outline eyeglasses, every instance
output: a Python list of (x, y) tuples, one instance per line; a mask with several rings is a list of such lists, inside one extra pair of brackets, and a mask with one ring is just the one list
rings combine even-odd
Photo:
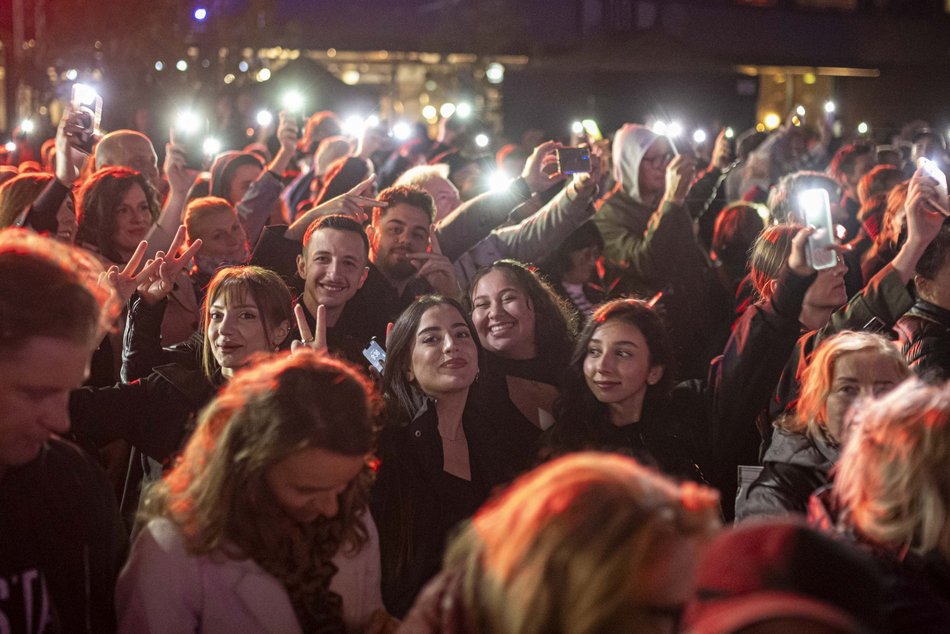
[(669, 151), (664, 154), (652, 157), (644, 156), (642, 160), (643, 162), (647, 163), (653, 167), (657, 167), (668, 164), (674, 157), (676, 153)]

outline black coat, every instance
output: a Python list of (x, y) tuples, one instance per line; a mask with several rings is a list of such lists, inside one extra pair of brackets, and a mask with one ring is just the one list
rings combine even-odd
[(912, 308), (899, 319), (895, 327), (899, 337), (902, 352), (909, 366), (918, 376), (939, 381), (950, 379), (950, 311), (919, 298)]

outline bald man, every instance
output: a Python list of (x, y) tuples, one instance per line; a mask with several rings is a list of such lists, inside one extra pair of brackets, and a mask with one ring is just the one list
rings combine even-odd
[(95, 164), (96, 170), (110, 166), (121, 166), (131, 168), (143, 174), (157, 191), (161, 192), (165, 190), (160, 178), (157, 162), (157, 155), (150, 139), (145, 135), (139, 132), (130, 130), (118, 130), (105, 135), (99, 142), (95, 151)]

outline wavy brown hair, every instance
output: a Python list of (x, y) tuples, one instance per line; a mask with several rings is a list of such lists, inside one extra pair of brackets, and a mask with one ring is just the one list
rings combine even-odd
[(102, 255), (114, 262), (123, 262), (115, 248), (114, 241), (117, 225), (117, 208), (125, 195), (134, 185), (139, 185), (145, 194), (153, 224), (157, 221), (160, 210), (156, 192), (145, 176), (134, 170), (123, 167), (106, 167), (94, 173), (83, 185), (77, 197), (77, 206), (79, 210), (79, 226), (77, 234), (77, 244), (87, 243), (97, 248)]
[(187, 550), (196, 555), (217, 552), (233, 559), (252, 559), (284, 585), (297, 612), (313, 597), (326, 598), (335, 567), (330, 560), (339, 550), (356, 551), (369, 540), (364, 520), (372, 474), (368, 467), (352, 480), (340, 496), (338, 515), (301, 525), (284, 512), (265, 480), (270, 469), (289, 456), (311, 447), (349, 456), (367, 456), (374, 450), (378, 401), (370, 382), (349, 363), (307, 352), (294, 355), (273, 357), (238, 373), (204, 411), (179, 463), (164, 480), (152, 486), (146, 494), (141, 521), (166, 517), (181, 529)]

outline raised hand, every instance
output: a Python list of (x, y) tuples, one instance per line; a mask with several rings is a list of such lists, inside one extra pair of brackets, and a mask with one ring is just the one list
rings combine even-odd
[(730, 140), (725, 136), (726, 132), (726, 128), (722, 128), (716, 138), (711, 157), (710, 165), (721, 170), (726, 168), (733, 162), (734, 158)]
[(296, 304), (294, 308), (294, 312), (299, 332), (301, 339), (292, 341), (291, 348), (292, 353), (295, 354), (304, 350), (310, 350), (322, 353), (327, 352), (326, 335), (326, 310), (324, 305), (318, 306), (315, 316), (315, 334), (310, 328), (302, 305)]
[(929, 245), (939, 232), (947, 215), (950, 215), (950, 210), (946, 209), (942, 194), (939, 190), (937, 181), (925, 173), (922, 169), (918, 169), (910, 180), (905, 207), (908, 233), (907, 242), (911, 244), (924, 246)]
[(174, 288), (175, 280), (200, 249), (202, 244), (200, 239), (195, 240), (182, 254), (176, 256), (185, 239), (185, 226), (181, 224), (168, 251), (168, 256), (162, 251), (157, 252), (156, 259), (161, 259), (162, 262), (149, 279), (145, 279), (136, 289), (138, 293), (147, 304), (154, 305), (166, 297)]
[(409, 254), (409, 258), (418, 269), (417, 276), (424, 279), (439, 293), (457, 299), (461, 293), (461, 288), (455, 273), (454, 265), (447, 257), (443, 255), (435, 232), (435, 225), (431, 225), (430, 230), (430, 252)]
[(136, 272), (143, 259), (148, 246), (148, 242), (143, 240), (139, 244), (134, 253), (124, 267), (120, 270), (117, 264), (112, 266), (105, 272), (105, 277), (115, 288), (121, 303), (126, 303), (138, 287), (156, 273), (164, 260), (160, 258), (149, 260), (141, 270)]
[(575, 190), (580, 196), (588, 198), (596, 196), (601, 187), (606, 174), (605, 169), (606, 163), (603, 157), (603, 150), (598, 146), (593, 146), (590, 150), (590, 155), (591, 171), (588, 173), (579, 173), (574, 175), (573, 185)]
[(279, 114), (279, 121), (277, 131), (277, 138), (281, 146), (281, 150), (290, 153), (295, 153), (299, 130), (294, 114), (282, 110)]
[(366, 210), (375, 207), (386, 207), (387, 203), (378, 201), (372, 197), (373, 189), (376, 178), (376, 174), (370, 174), (367, 178), (348, 191), (314, 208), (321, 215), (342, 214), (350, 217), (360, 224), (364, 224), (369, 219)]
[(564, 180), (568, 177), (557, 172), (555, 167), (550, 167), (556, 163), (555, 152), (558, 146), (555, 141), (547, 141), (537, 146), (529, 157), (521, 174), (532, 193), (544, 192), (558, 182)]
[(696, 166), (695, 157), (685, 154), (677, 154), (666, 168), (666, 189), (665, 198), (674, 204), (681, 205), (685, 202), (686, 196), (695, 176)]
[(76, 113), (72, 110), (71, 106), (67, 105), (60, 120), (55, 139), (56, 154), (55, 165), (55, 176), (63, 185), (71, 186), (78, 176), (80, 160), (78, 155), (82, 154), (80, 149), (81, 143), (81, 135), (85, 131)]
[(187, 167), (187, 159), (184, 151), (175, 141), (174, 128), (170, 132), (171, 143), (166, 144), (166, 152), (163, 167), (171, 192), (175, 194), (185, 195), (193, 184), (198, 172)]

